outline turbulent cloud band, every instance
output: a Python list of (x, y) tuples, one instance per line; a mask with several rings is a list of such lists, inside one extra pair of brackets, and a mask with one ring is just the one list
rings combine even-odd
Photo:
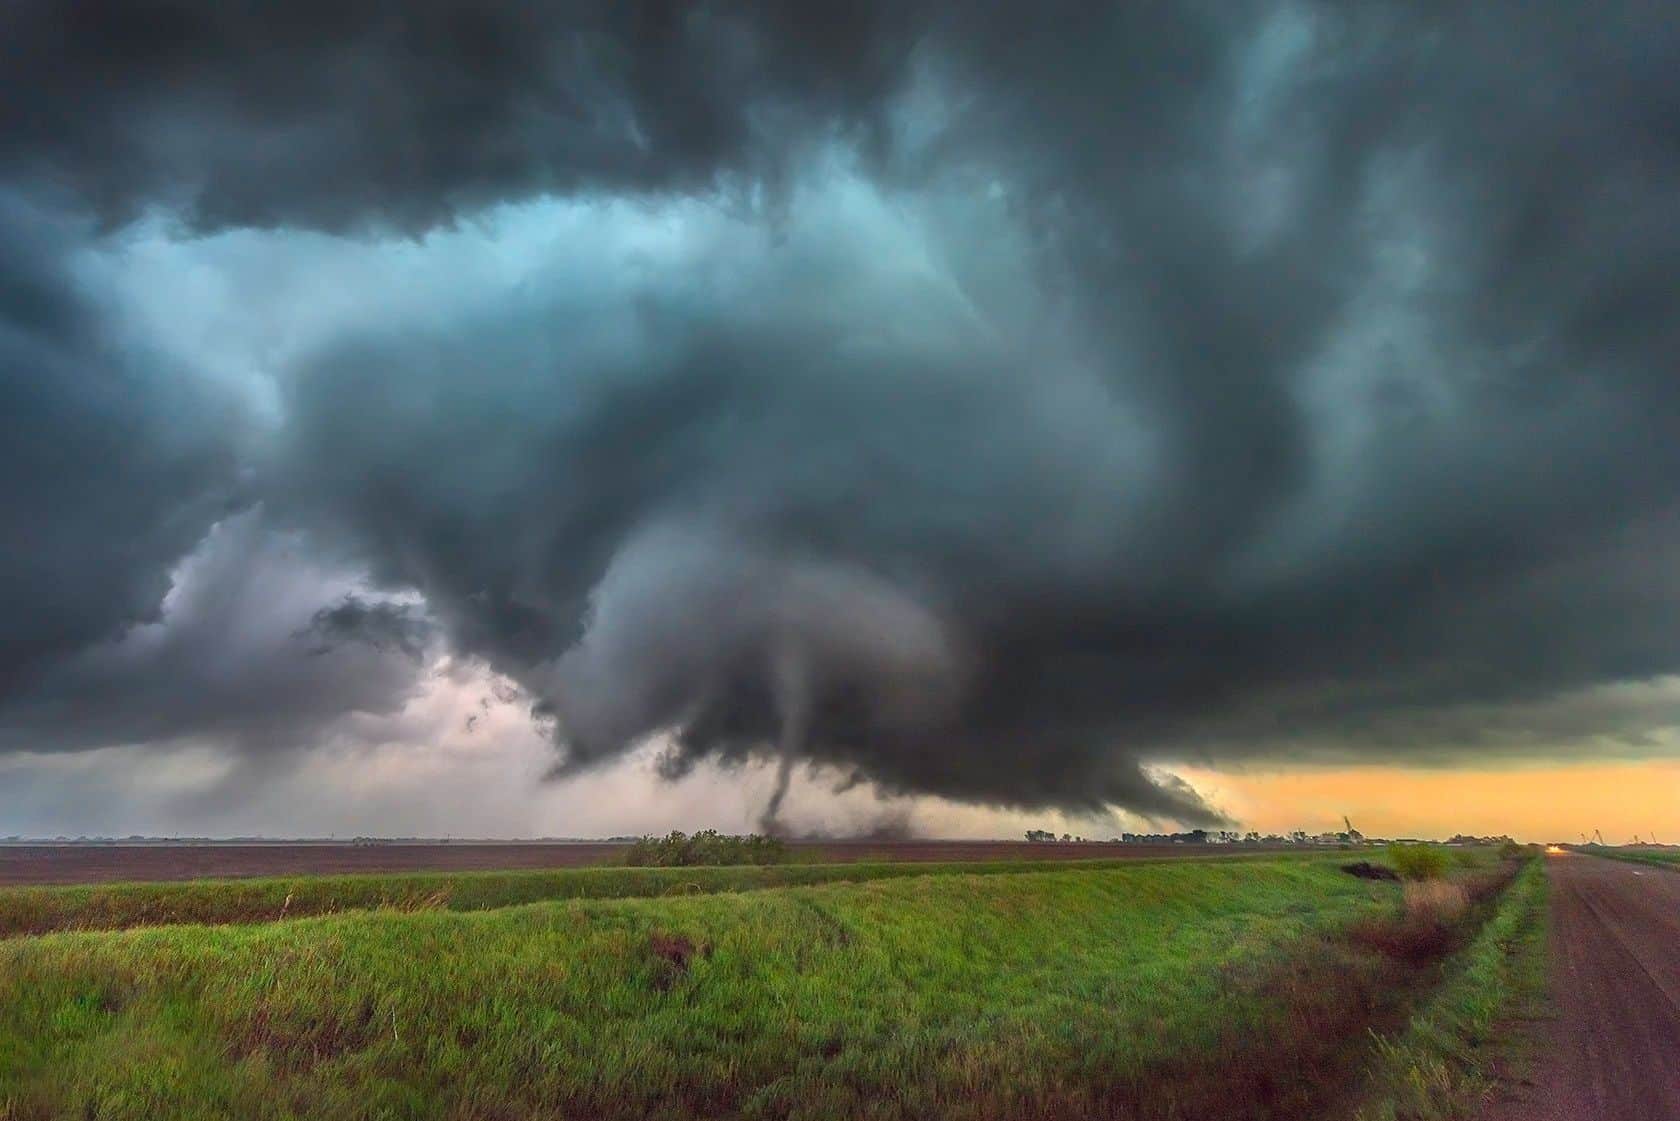
[[(389, 698), (409, 687), (400, 667), (437, 641), (518, 681), (554, 728), (567, 774), (668, 731), (673, 774), (701, 759), (809, 759), (889, 789), (1024, 806), (1117, 807), (1193, 822), (1218, 815), (1150, 760), (1447, 752), (1486, 741), (1588, 743), (1564, 701), (1676, 673), (1680, 386), (1673, 376), (1680, 218), (1680, 33), (1641, 4), (1424, 6), (1373, 2), (1173, 5), (171, 4), (140, 27), (113, 5), (22, 3), (5, 17), (13, 60), (0, 101), (3, 369), (13, 458), (0, 474), (34, 549), (14, 550), (1, 720), (23, 721), (40, 674), (159, 612), (168, 573), (230, 509), (247, 508), (399, 598), (323, 600), (311, 633), (363, 642)], [(274, 297), (276, 261), (295, 257), (314, 282), (262, 303), (226, 377), (187, 376), (74, 280), (83, 259), (173, 221), (169, 269)], [(1632, 750), (1668, 717), (1644, 700), (1635, 728), (1607, 719)], [(76, 447), (49, 497), (23, 483)], [(181, 328), (228, 306), (213, 301), (163, 318)]]

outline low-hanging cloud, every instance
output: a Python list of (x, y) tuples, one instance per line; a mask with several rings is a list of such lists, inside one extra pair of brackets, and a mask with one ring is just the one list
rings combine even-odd
[(204, 744), (248, 758), (313, 745), (317, 736), (348, 714), (396, 712), (421, 683), (423, 625), (403, 606), (347, 592), (325, 609), (316, 606), (351, 582), (352, 577), (314, 561), (295, 533), (275, 532), (255, 509), (221, 520), (176, 568), (154, 620), (131, 624), (111, 637), (45, 663), (5, 707), (0, 730), (0, 751), (87, 749), (119, 744)]
[[(242, 375), (262, 383), (255, 435), (236, 438), (134, 337), (119, 338), (132, 402), (103, 420), (131, 465), (18, 515), (39, 541), (121, 555), (44, 598), (38, 576), (6, 620), (11, 665), (40, 667), (157, 615), (170, 569), (229, 508), (261, 502), (262, 517), (333, 558), (352, 558), (390, 598), (321, 601), (306, 634), (404, 665), (436, 643), (516, 680), (554, 731), (563, 775), (583, 772), (667, 732), (670, 774), (705, 759), (811, 761), (894, 792), (1208, 821), (1218, 813), (1150, 762), (1350, 755), (1403, 759), (1503, 744), (1606, 750), (1582, 725), (1624, 686), (1680, 672), (1680, 602), (1666, 576), (1680, 560), (1680, 383), (1674, 379), (1680, 195), (1680, 34), (1640, 4), (1421, 6), (1371, 2), (1032, 6), (175, 4), (142, 35), (101, 6), (28, 2), (6, 17), (16, 58), (0, 105), (0, 171), (17, 201), (0, 219), (7, 392), (39, 395), (38, 447), (95, 445), (80, 417), (117, 327), (64, 278), (146, 213), (181, 222), (172, 257), (238, 286), (284, 252), (319, 262), (301, 296), (261, 306), (338, 310), (266, 325)], [(1634, 752), (1668, 715), (1648, 698), (1592, 723)], [(394, 668), (369, 691), (400, 698), (411, 680)], [(323, 707), (378, 704), (323, 690)], [(40, 465), (7, 461), (6, 488)]]

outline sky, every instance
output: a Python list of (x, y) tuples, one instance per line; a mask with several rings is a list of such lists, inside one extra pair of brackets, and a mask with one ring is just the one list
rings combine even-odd
[(1005, 837), (1040, 824), (1092, 835), (1181, 826), (1330, 829), (1347, 813), (1368, 833), (1680, 834), (1680, 284), (1680, 26), (1653, 2), (1437, 5), (1366, 0), (1132, 4), (346, 2), (19, 0), (0, 17), (0, 834), (597, 835), (698, 827)]

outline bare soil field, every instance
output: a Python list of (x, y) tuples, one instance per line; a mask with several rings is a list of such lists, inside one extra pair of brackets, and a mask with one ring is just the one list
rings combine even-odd
[(1558, 1015), (1540, 1030), (1542, 1059), (1532, 1083), (1515, 1089), (1487, 1113), (1489, 1121), (1680, 1121), (1680, 957), (1680, 873), (1565, 852), (1547, 857), (1551, 882), (1552, 989)]
[[(518, 870), (586, 866), (616, 862), (628, 846), (609, 842), (515, 842), (505, 843), (442, 842), (373, 844), (294, 843), (202, 844), (0, 844), (0, 885), (120, 882), (322, 874)], [(1235, 855), (1266, 851), (1258, 846), (1124, 845), (1095, 842), (1055, 844), (999, 841), (802, 841), (794, 847), (824, 862), (883, 861), (1065, 860)]]
[(537, 843), (471, 844), (467, 843), (321, 844), (120, 844), (0, 845), (0, 885), (86, 883), (384, 872), (514, 870), (580, 866), (610, 862), (625, 850), (626, 845), (609, 843)]

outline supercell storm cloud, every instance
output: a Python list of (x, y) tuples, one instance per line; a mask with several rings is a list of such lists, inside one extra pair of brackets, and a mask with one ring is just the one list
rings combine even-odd
[(704, 761), (817, 762), (845, 781), (988, 804), (1133, 812), (1192, 823), (1219, 816), (1158, 761), (1448, 756), (1480, 744), (1578, 754), (1658, 742), (1680, 713), (1648, 696), (1680, 668), (1680, 25), (1655, 3), (910, 4), (112, 3), (18, 0), (0, 25), (0, 484), (8, 546), (0, 556), (0, 751), (63, 751), (199, 737), (234, 755), (280, 758), (350, 713), (393, 713), (438, 657), (505, 677), (553, 735), (557, 773), (577, 775), (662, 735), (670, 775)]

